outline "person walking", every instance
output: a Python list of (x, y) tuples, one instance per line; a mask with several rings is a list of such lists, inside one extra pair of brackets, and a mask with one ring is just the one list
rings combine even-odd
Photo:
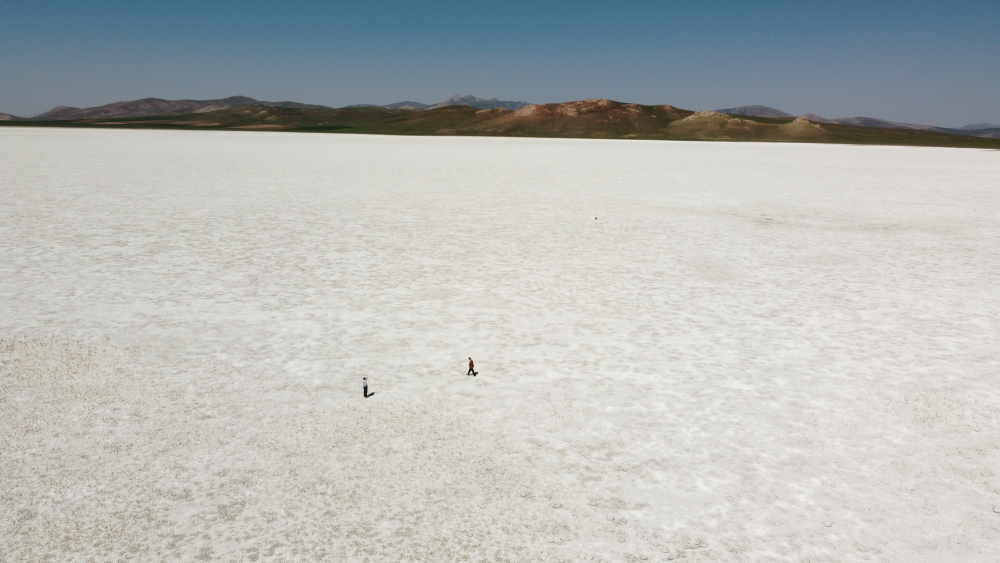
[(363, 388), (364, 398), (368, 398), (369, 397), (368, 388), (368, 384), (367, 377), (363, 377)]
[(467, 377), (469, 375), (476, 376), (477, 374), (478, 373), (474, 371), (474, 363), (471, 357), (469, 357), (469, 369), (467, 373)]

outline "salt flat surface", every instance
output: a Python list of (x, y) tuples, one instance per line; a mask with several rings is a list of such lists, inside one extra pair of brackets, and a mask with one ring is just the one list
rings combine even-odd
[[(997, 562), (1000, 549), (1000, 153), (974, 150), (806, 145), (391, 137), (270, 133), (3, 129), (0, 140), (0, 561), (580, 561)], [(370, 376), (374, 397), (361, 398), (361, 376)], [(468, 355), (476, 359), (479, 377), (465, 376)]]

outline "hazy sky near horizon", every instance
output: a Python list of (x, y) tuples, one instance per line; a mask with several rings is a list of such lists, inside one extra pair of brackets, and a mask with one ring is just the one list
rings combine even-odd
[(59, 105), (86, 107), (144, 97), (208, 99), (236, 95), (337, 106), (407, 100), (434, 103), (457, 93), (542, 103), (597, 98), (643, 103), (666, 103), (696, 111), (762, 103), (795, 114), (811, 112), (828, 117), (867, 116), (952, 127), (977, 122), (1000, 123), (1000, 2), (863, 1), (687, 2), (378, 2), (57, 2), (0, 1), (0, 111), (28, 117)]

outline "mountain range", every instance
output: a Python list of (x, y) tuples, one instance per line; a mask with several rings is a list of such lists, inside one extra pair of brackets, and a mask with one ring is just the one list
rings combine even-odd
[(531, 104), (521, 101), (502, 101), (495, 98), (483, 99), (469, 94), (464, 96), (455, 95), (438, 104), (426, 104), (418, 102), (406, 101), (379, 106), (372, 104), (360, 104), (348, 106), (348, 108), (363, 107), (381, 107), (389, 109), (400, 109), (421, 111), (449, 106), (462, 105), (482, 109), (505, 109), (516, 111)]
[[(895, 122), (869, 117), (857, 117), (828, 119), (812, 113), (806, 113), (802, 117), (812, 122), (819, 123), (839, 124), (884, 129), (904, 129), (928, 131), (950, 134), (970, 135), (988, 138), (1000, 138), (1000, 125), (994, 125), (986, 123), (974, 124), (956, 128), (945, 128), (928, 125)], [(754, 105), (727, 109), (715, 110), (721, 113), (736, 115), (759, 117), (793, 117), (792, 115), (777, 109), (759, 105)]]
[[(803, 117), (765, 117), (729, 114), (715, 111), (696, 112), (667, 105), (643, 105), (600, 99), (550, 104), (531, 104), (514, 111), (502, 107), (481, 109), (466, 105), (443, 105), (423, 110), (390, 108), (379, 106), (335, 108), (286, 102), (237, 105), (241, 101), (227, 98), (233, 107), (220, 108), (217, 100), (181, 102), (198, 105), (190, 113), (121, 117), (94, 117), (82, 119), (66, 119), (66, 109), (56, 113), (62, 119), (0, 121), (2, 127), (79, 127), (219, 130), (255, 130), (413, 135), (541, 137), (621, 139), (798, 142), (969, 147), (1000, 149), (1000, 140), (969, 135), (987, 130), (943, 132), (933, 130), (871, 127), (827, 121), (819, 122)], [(111, 112), (91, 107), (87, 115)], [(159, 111), (164, 111), (162, 104), (154, 104)]]
[(501, 101), (492, 97), (488, 99), (479, 98), (469, 94), (465, 96), (455, 95), (446, 100), (427, 109), (432, 109), (449, 106), (467, 106), (479, 109), (505, 109), (513, 111), (519, 110), (531, 104), (527, 102), (521, 101)]
[[(89, 108), (58, 106), (40, 115), (29, 118), (22, 118), (0, 112), (0, 122), (23, 121), (60, 121), (126, 118), (204, 113), (240, 107), (254, 106), (293, 109), (334, 109), (326, 106), (286, 101), (276, 102), (262, 101), (244, 96), (233, 96), (228, 98), (205, 100), (170, 100), (151, 98), (120, 102)], [(839, 124), (873, 128), (922, 130), (949, 134), (970, 135), (988, 138), (1000, 138), (1000, 125), (985, 123), (972, 124), (957, 128), (947, 128), (925, 125), (895, 122), (869, 117), (856, 117), (829, 119), (808, 112), (803, 117), (814, 123)], [(480, 109), (502, 109), (517, 111), (532, 104), (522, 101), (503, 101), (492, 98), (484, 99), (469, 94), (465, 96), (455, 95), (442, 102), (435, 104), (406, 101), (378, 106), (367, 104), (354, 105), (347, 108), (378, 107), (395, 110), (423, 111), (452, 106), (464, 106)], [(760, 104), (715, 110), (719, 114), (766, 118), (794, 118), (792, 114)]]
[(82, 108), (66, 106), (58, 106), (30, 120), (43, 121), (120, 118), (164, 115), (177, 115), (193, 113), (209, 112), (224, 109), (254, 105), (272, 107), (307, 109), (327, 108), (325, 106), (288, 102), (273, 102), (261, 101), (245, 96), (234, 96), (226, 98), (209, 100), (168, 100), (156, 98), (146, 98), (130, 101), (122, 101), (91, 108)]
[[(326, 106), (293, 102), (267, 102), (241, 95), (212, 100), (170, 100), (146, 98), (90, 108), (60, 106), (29, 119), (0, 113), (0, 124), (88, 126), (181, 127), (300, 130), (435, 135), (446, 134), (563, 137), (716, 139), (721, 140), (780, 140), (965, 146), (961, 140), (948, 141), (939, 135), (1000, 139), (1000, 127), (983, 122), (953, 129), (863, 117), (829, 119), (810, 113), (797, 118), (787, 112), (757, 104), (697, 113), (667, 105), (649, 106), (604, 100), (587, 100), (557, 104), (536, 104), (480, 98), (470, 95), (456, 95), (436, 105), (407, 101), (379, 106), (365, 104), (337, 109)], [(923, 136), (901, 135), (903, 131), (927, 133)], [(860, 133), (864, 129), (877, 129), (883, 133)], [(466, 108), (457, 112), (441, 112), (453, 108)]]

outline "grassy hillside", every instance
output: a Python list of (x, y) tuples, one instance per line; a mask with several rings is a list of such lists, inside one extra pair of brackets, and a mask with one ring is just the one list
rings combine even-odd
[(466, 106), (449, 106), (423, 111), (378, 107), (324, 108), (279, 107), (255, 105), (182, 115), (113, 119), (86, 119), (51, 121), (2, 121), (0, 126), (197, 129), (206, 130), (264, 130), (411, 135), (455, 135), (536, 137), (802, 142), (963, 147), (1000, 149), (1000, 140), (917, 130), (872, 128), (831, 123), (815, 123), (805, 119), (740, 116), (709, 112), (694, 112), (667, 105), (652, 106), (621, 103), (609, 100), (588, 100), (557, 104), (532, 105), (516, 111), (501, 109), (478, 109)]

